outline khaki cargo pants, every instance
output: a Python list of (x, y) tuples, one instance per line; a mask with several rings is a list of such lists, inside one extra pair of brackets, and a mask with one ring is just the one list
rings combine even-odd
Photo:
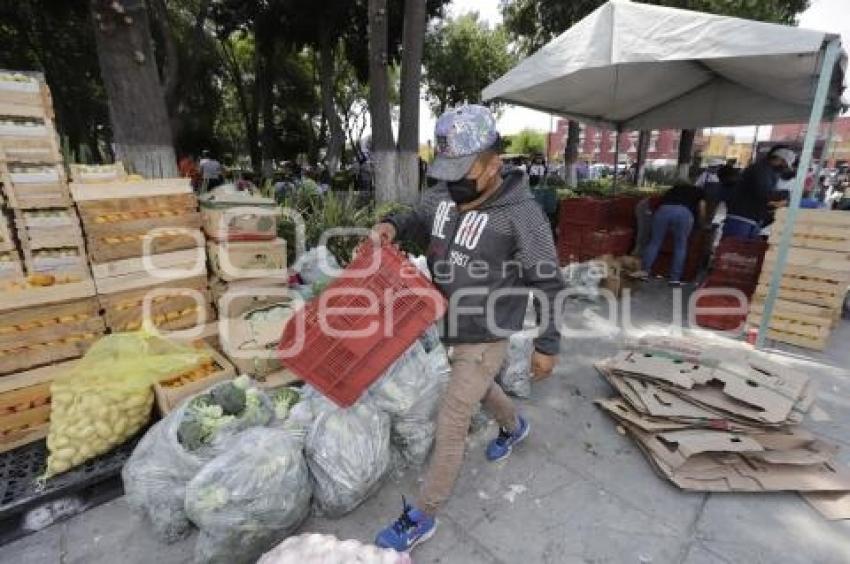
[(439, 409), (434, 449), (416, 507), (433, 516), (448, 498), (453, 488), (461, 467), (471, 419), (480, 402), (502, 427), (513, 430), (516, 424), (516, 411), (513, 403), (494, 380), (502, 364), (508, 345), (507, 340), (490, 343), (455, 345), (453, 354), (452, 372)]

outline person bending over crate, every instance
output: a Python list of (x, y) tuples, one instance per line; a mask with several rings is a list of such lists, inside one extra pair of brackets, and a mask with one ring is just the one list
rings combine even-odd
[(548, 312), (535, 343), (532, 366), (534, 380), (551, 375), (561, 343), (554, 318), (556, 296), (564, 286), (548, 221), (529, 190), (527, 175), (521, 170), (513, 170), (503, 177), (495, 119), (487, 108), (471, 104), (446, 112), (436, 123), (436, 157), (428, 172), (438, 183), (424, 193), (415, 210), (386, 218), (372, 229), (381, 242), (431, 238), (426, 255), (436, 286), (450, 300), (442, 338), (453, 347), (452, 373), (439, 408), (434, 451), (416, 504), (404, 503), (401, 517), (377, 535), (376, 545), (406, 552), (433, 535), (437, 525), (436, 514), (450, 495), (460, 470), (471, 419), (480, 402), (500, 424), (499, 434), (485, 449), (489, 461), (505, 460), (515, 446), (528, 436), (530, 427), (495, 380), (508, 346), (507, 336), (522, 329), (528, 302), (529, 287), (549, 307), (538, 307), (538, 312)]

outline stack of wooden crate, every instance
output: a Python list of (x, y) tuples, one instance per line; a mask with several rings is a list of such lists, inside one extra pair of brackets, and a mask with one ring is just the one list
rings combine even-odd
[[(784, 271), (768, 334), (769, 339), (822, 351), (826, 346), (831, 332), (841, 317), (845, 298), (850, 282), (850, 214), (842, 211), (810, 210), (799, 210), (787, 264)], [(779, 210), (773, 229), (761, 276), (750, 310), (749, 322), (752, 327), (760, 324), (778, 252), (777, 248), (787, 219), (787, 210)]]
[(88, 166), (85, 175), (74, 174), (75, 180), (71, 185), (72, 194), (80, 213), (97, 291), (108, 329), (114, 332), (131, 331), (142, 327), (146, 312), (153, 325), (164, 330), (185, 329), (214, 318), (207, 283), (206, 257), (197, 200), (187, 179), (143, 180), (128, 180), (122, 177), (103, 180), (108, 173), (100, 173)]

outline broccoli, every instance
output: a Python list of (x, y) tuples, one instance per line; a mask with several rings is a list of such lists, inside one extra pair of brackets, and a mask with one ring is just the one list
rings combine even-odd
[(246, 394), (245, 390), (232, 383), (227, 383), (214, 388), (211, 392), (212, 402), (221, 407), (225, 415), (239, 415), (245, 410), (246, 404)]

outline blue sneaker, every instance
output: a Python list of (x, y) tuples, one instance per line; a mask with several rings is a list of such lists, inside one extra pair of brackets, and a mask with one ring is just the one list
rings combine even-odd
[(379, 547), (393, 549), (398, 552), (407, 552), (411, 550), (417, 545), (430, 539), (436, 531), (437, 525), (437, 520), (411, 505), (409, 505), (403, 497), (403, 512), (396, 522), (379, 532), (374, 543)]
[(489, 443), (486, 450), (486, 456), (488, 460), (493, 462), (502, 460), (508, 457), (511, 453), (514, 445), (518, 444), (526, 438), (530, 431), (530, 425), (522, 416), (517, 417), (518, 424), (517, 429), (512, 433), (504, 429), (500, 429), (498, 437)]

